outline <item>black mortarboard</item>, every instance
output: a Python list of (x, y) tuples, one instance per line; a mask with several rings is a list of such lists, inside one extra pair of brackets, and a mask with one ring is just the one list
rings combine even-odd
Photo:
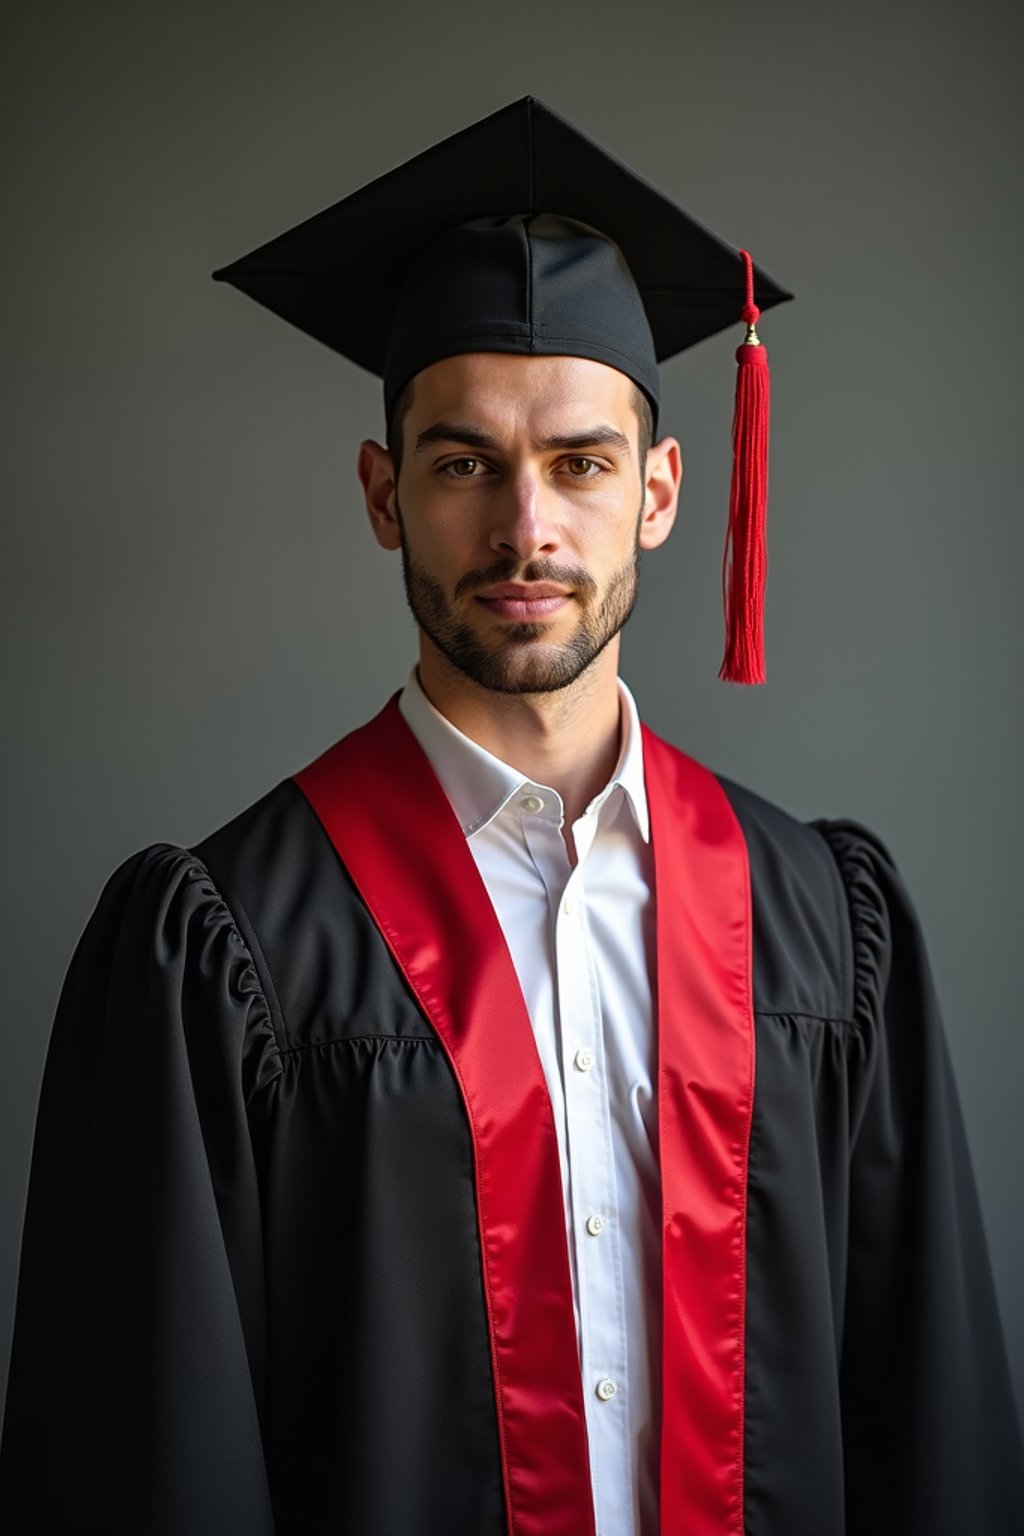
[[(657, 364), (731, 324), (791, 297), (771, 278), (535, 97), (525, 97), (439, 143), (214, 274), (384, 380), (387, 414), (405, 383), (428, 364), (461, 352), (490, 351), (595, 357), (629, 376), (645, 391), (657, 420), (659, 397)], [(738, 680), (756, 680), (757, 662), (722, 671)], [(747, 553), (737, 566), (735, 508), (731, 521), (734, 569), (750, 567)], [(750, 608), (749, 594), (732, 608)], [(764, 367), (739, 373), (760, 377)]]

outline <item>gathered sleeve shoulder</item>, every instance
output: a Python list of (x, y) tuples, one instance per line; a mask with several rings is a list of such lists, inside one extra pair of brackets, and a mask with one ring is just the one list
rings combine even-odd
[(183, 848), (157, 843), (125, 859), (107, 881), (70, 962), (60, 996), (45, 1063), (32, 1155), (0, 1473), (0, 1526), (10, 1534), (43, 1530), (263, 1536), (273, 1530), (261, 1444), (264, 1312), (259, 1177), (249, 1132), (248, 1107), (281, 1072), (271, 1013), (252, 955), (203, 863)]
[(815, 823), (833, 853), (845, 891), (851, 942), (849, 1257), (841, 1361), (841, 1386), (849, 1536), (954, 1536), (1024, 1529), (1024, 1470), (1020, 1434), (978, 1198), (952, 1068), (920, 920), (896, 864), (880, 838), (853, 820)]

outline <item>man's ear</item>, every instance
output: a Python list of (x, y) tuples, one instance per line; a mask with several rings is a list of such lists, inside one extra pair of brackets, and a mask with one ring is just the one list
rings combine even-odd
[(398, 520), (396, 502), (396, 477), (393, 456), (386, 448), (372, 440), (365, 440), (360, 447), (357, 470), (364, 492), (366, 508), (376, 540), (386, 550), (398, 550), (401, 546), (401, 532)]
[(676, 516), (683, 473), (683, 468), (680, 444), (675, 438), (665, 437), (648, 450), (645, 471), (645, 497), (638, 537), (640, 549), (654, 549), (661, 545), (671, 532)]

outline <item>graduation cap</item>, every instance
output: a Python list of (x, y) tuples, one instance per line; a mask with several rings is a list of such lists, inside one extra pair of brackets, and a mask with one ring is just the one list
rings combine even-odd
[(761, 311), (792, 297), (744, 253), (725, 243), (544, 103), (529, 95), (455, 134), (214, 274), (383, 380), (387, 418), (403, 388), (418, 371), (447, 356), (482, 351), (589, 357), (610, 365), (629, 376), (646, 395), (656, 424), (660, 399), (657, 364), (742, 319), (747, 323), (746, 339), (739, 348), (730, 522), (722, 571), (728, 642), (720, 676), (738, 682), (764, 682), (762, 622), (765, 575), (768, 391), (767, 357), (754, 328)]

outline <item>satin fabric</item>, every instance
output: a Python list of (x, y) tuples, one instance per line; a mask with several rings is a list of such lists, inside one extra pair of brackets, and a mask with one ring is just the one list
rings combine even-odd
[(661, 1504), (663, 1530), (698, 1536), (742, 1536), (744, 1517), (744, 1388), (747, 1166), (754, 1087), (754, 1038), (750, 878), (745, 841), (735, 814), (718, 781), (704, 768), (645, 729), (644, 754), (655, 853), (657, 928), (658, 1081), (663, 1223), (663, 1324)]

